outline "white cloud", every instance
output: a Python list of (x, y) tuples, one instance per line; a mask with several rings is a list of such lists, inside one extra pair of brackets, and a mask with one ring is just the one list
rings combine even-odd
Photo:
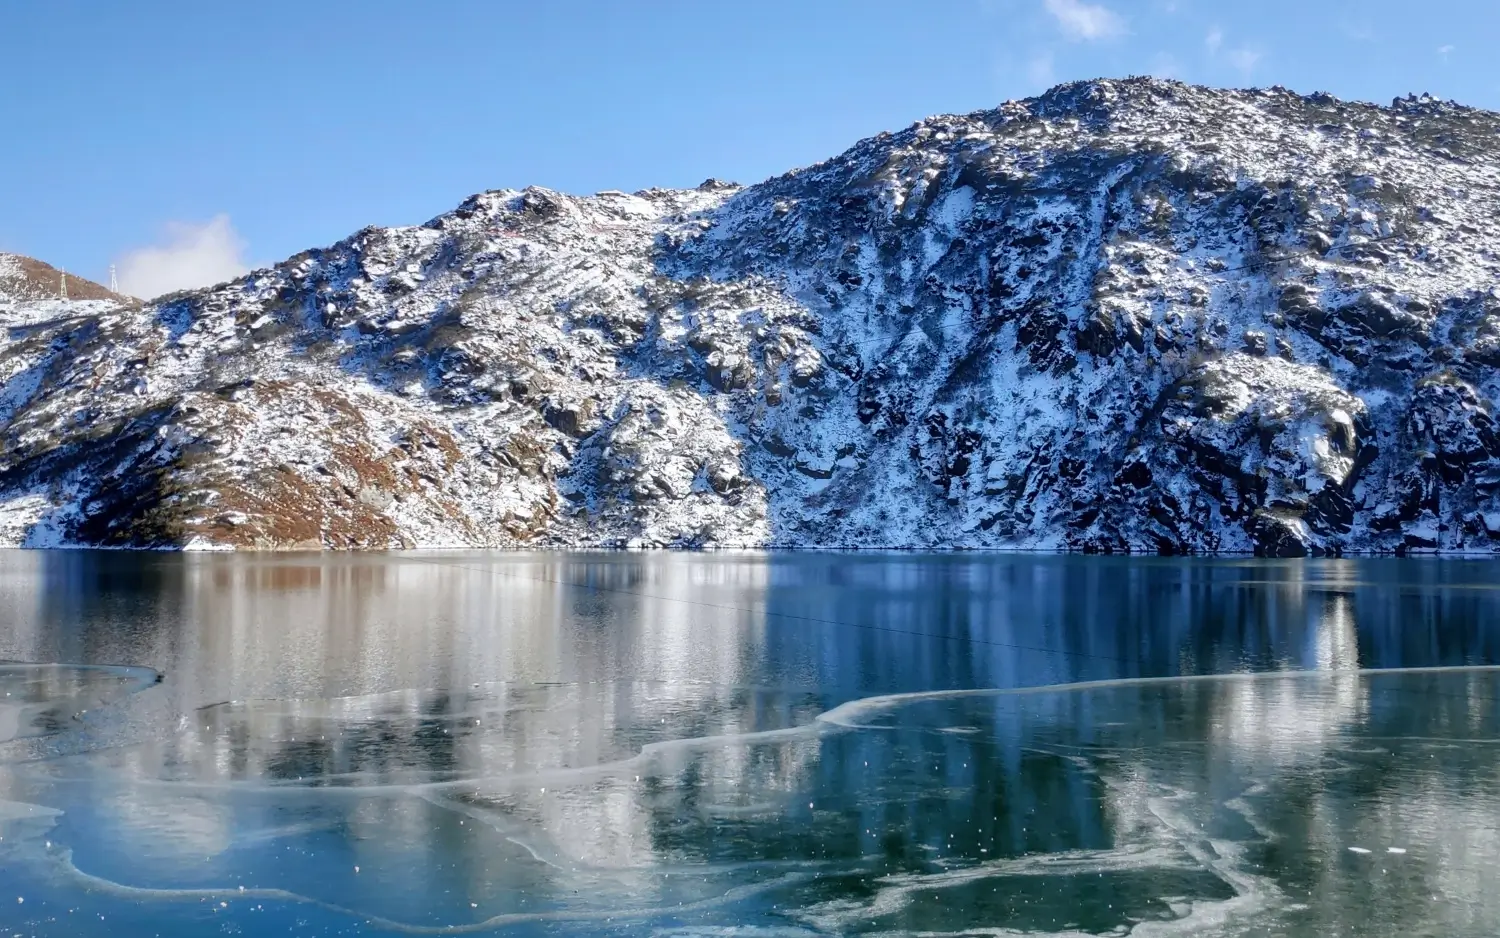
[(1056, 78), (1053, 55), (1049, 52), (1042, 52), (1033, 56), (1027, 65), (1027, 80), (1035, 90), (1046, 90), (1056, 84)]
[(249, 269), (244, 259), (245, 242), (234, 229), (227, 215), (221, 214), (202, 224), (170, 221), (166, 227), (166, 243), (126, 251), (116, 262), (121, 290), (127, 294), (148, 299), (174, 291), (217, 284), (244, 274)]
[(1102, 5), (1085, 3), (1080, 0), (1044, 0), (1044, 8), (1055, 19), (1065, 35), (1074, 40), (1095, 40), (1111, 38), (1124, 33), (1124, 22), (1116, 13)]
[(1247, 75), (1254, 69), (1263, 56), (1261, 52), (1247, 47), (1240, 47), (1228, 52), (1228, 59), (1235, 68)]
[(1222, 29), (1215, 27), (1206, 35), (1205, 44), (1210, 56), (1216, 55), (1223, 44), (1224, 36)]
[(1446, 59), (1454, 50), (1455, 46), (1451, 44), (1446, 44), (1437, 48), (1437, 52), (1442, 58)]

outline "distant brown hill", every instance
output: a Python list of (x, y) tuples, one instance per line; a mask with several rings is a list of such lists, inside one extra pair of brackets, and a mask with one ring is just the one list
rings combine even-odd
[[(62, 271), (34, 258), (14, 254), (0, 253), (0, 301), (54, 299), (59, 297)], [(67, 297), (72, 300), (115, 300), (125, 303), (133, 302), (133, 298), (111, 292), (107, 287), (69, 273), (67, 277)]]

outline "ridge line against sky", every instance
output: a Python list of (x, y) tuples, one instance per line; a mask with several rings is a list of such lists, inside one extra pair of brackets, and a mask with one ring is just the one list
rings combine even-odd
[(1422, 91), (1478, 107), (1500, 107), (1500, 77), (1488, 60), (1500, 37), (1500, 4), (1434, 0), (1413, 16), (1409, 3), (1269, 0), (1248, 7), (1200, 0), (934, 0), (918, 9), (897, 0), (779, 0), (714, 4), (669, 0), (646, 4), (564, 0), (535, 5), (456, 0), (417, 7), (392, 0), (346, 3), (262, 0), (253, 5), (144, 0), (130, 5), (60, 0), (8, 8), (0, 38), (0, 83), (24, 93), (0, 96), (0, 121), (15, 144), (0, 152), (0, 250), (27, 254), (103, 282), (118, 263), (123, 289), (142, 296), (215, 282), (372, 225), (420, 224), (478, 190), (541, 185), (569, 192), (693, 185), (710, 175), (750, 183), (836, 155), (862, 138), (935, 114), (977, 111), (1073, 79), (1148, 74), (1215, 86), (1280, 85), (1380, 103)]

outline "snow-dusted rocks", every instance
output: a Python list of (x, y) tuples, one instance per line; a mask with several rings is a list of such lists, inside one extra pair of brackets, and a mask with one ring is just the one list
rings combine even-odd
[(1500, 448), (1492, 414), (1500, 349), (1500, 117), (1423, 97), (1380, 107), (1280, 90), (1232, 92), (1135, 79), (1077, 83), (985, 113), (940, 117), (864, 141), (834, 159), (745, 189), (713, 180), (694, 190), (568, 196), (540, 189), (483, 193), (421, 227), (367, 230), (225, 286), (161, 299), (145, 308), (0, 297), (0, 536), (11, 542), (254, 548), (450, 546), (995, 546), (1125, 551), (1493, 550), (1500, 542)]

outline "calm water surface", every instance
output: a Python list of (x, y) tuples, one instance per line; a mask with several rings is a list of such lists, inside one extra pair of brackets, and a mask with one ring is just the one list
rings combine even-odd
[(0, 936), (357, 935), (757, 936), (926, 935), (1492, 936), (1500, 933), (1500, 669), (1500, 583), (1493, 563), (1419, 560), (1216, 561), (1008, 556), (487, 554), (220, 556), (0, 552), (0, 742)]

